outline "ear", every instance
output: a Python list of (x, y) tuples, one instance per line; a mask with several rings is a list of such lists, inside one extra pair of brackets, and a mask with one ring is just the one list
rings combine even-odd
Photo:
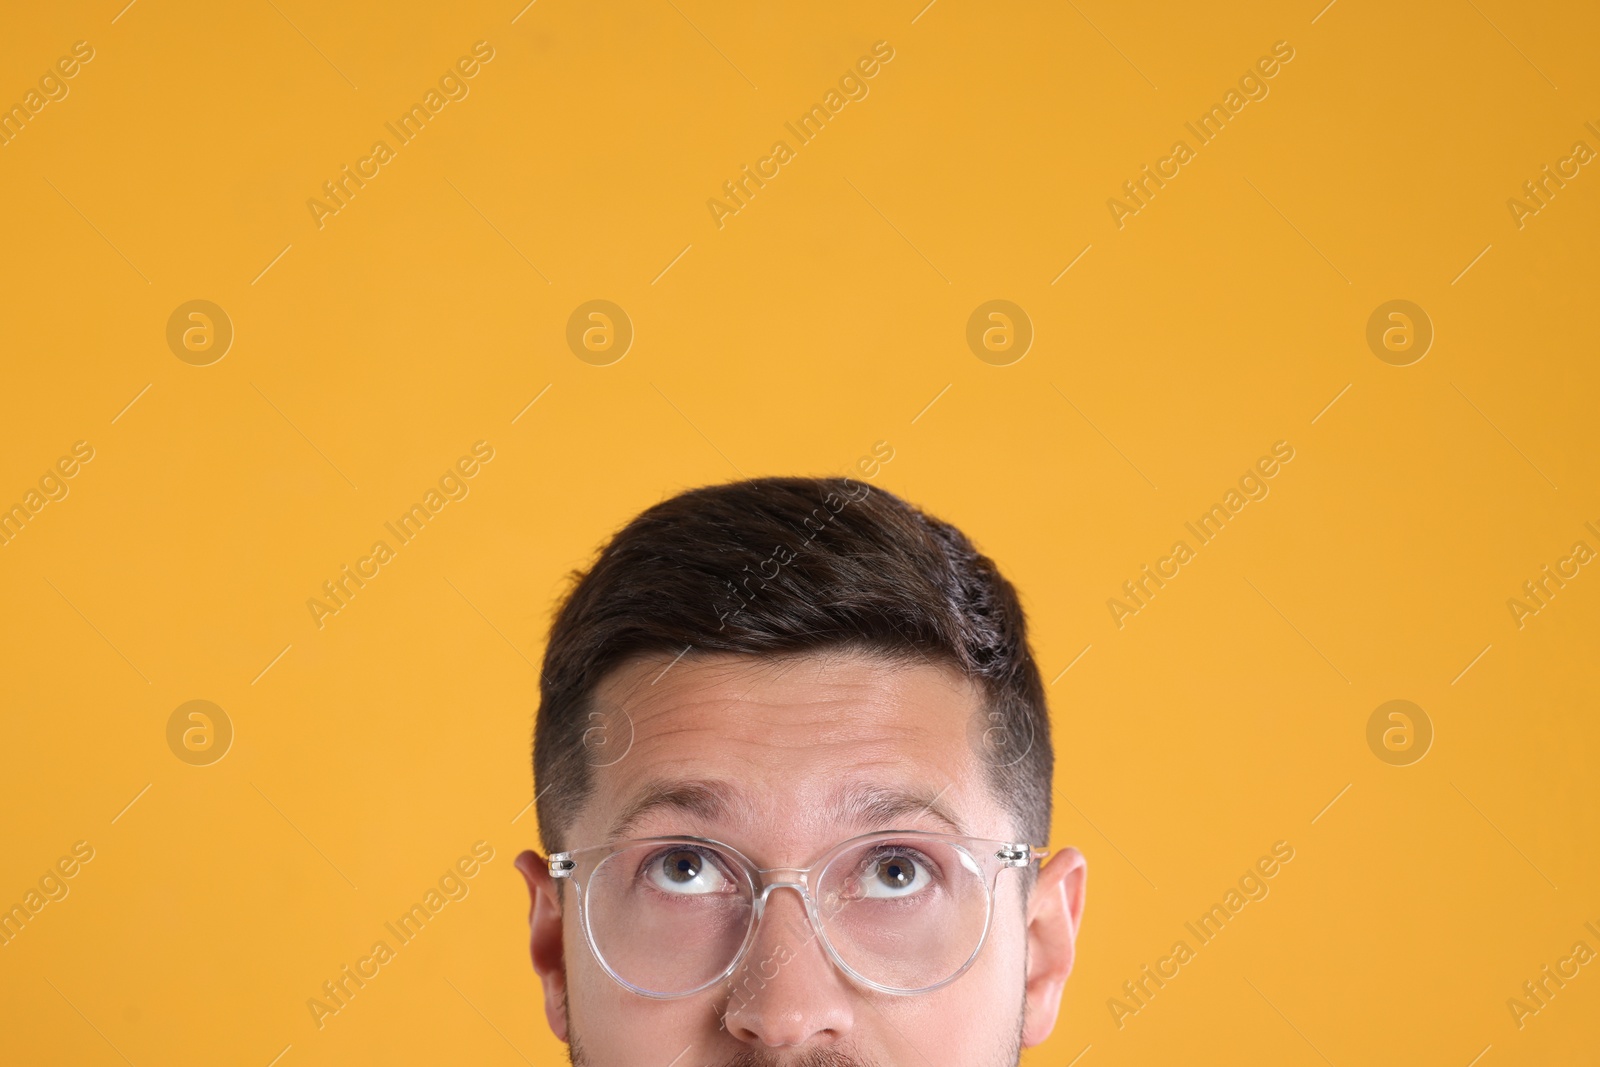
[(565, 1002), (567, 991), (564, 963), (564, 946), (561, 908), (554, 881), (550, 876), (546, 860), (531, 850), (518, 855), (514, 864), (523, 875), (530, 893), (530, 949), (533, 966), (543, 986), (545, 1012), (549, 1026), (557, 1038), (567, 1042)]
[(1027, 913), (1027, 963), (1023, 1041), (1025, 1048), (1044, 1042), (1054, 1028), (1065, 983), (1071, 971), (1075, 957), (1075, 942), (1085, 902), (1086, 860), (1076, 848), (1067, 848), (1049, 859), (1042, 867), (1029, 898)]

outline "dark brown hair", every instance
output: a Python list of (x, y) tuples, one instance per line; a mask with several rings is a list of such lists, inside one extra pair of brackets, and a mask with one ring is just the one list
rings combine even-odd
[(1053, 756), (1043, 685), (1027, 641), (1025, 616), (1012, 586), (963, 533), (888, 492), (848, 478), (773, 477), (746, 480), (687, 491), (646, 509), (611, 539), (587, 573), (575, 574), (573, 586), (555, 615), (544, 660), (533, 756), (541, 840), (547, 852), (581, 845), (563, 839), (592, 790), (593, 754), (585, 751), (593, 693), (608, 672), (640, 653), (722, 653), (775, 656), (839, 649), (863, 649), (897, 659), (920, 658), (952, 666), (977, 684), (986, 701), (967, 734), (988, 763), (990, 784), (1028, 842), (1047, 843), (1051, 813)]

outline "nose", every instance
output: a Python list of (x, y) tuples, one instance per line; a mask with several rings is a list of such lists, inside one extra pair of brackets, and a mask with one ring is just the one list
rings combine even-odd
[(798, 888), (780, 885), (769, 890), (753, 946), (736, 976), (724, 1019), (728, 1033), (746, 1044), (766, 1048), (800, 1047), (821, 1049), (842, 1041), (853, 1029), (852, 986), (825, 953), (807, 914)]

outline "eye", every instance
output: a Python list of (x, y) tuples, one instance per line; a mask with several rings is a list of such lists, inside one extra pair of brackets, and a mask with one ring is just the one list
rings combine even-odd
[(860, 877), (858, 892), (862, 898), (901, 899), (912, 896), (927, 889), (934, 881), (926, 863), (912, 853), (902, 850), (880, 852), (868, 858)]
[(725, 874), (715, 857), (701, 849), (678, 847), (666, 851), (647, 861), (645, 875), (654, 887), (668, 893), (679, 895), (704, 895), (728, 892), (733, 888), (733, 883)]

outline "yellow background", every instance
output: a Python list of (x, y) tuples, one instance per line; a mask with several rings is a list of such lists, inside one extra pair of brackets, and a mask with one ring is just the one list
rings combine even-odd
[[(1519, 230), (1506, 202), (1600, 123), (1600, 15), (1581, 3), (1183, 5), (906, 3), (794, 8), (684, 1), (336, 5), (112, 1), (10, 7), (0, 37), (0, 104), (19, 100), (78, 39), (96, 55), (0, 154), (4, 214), (0, 504), (17, 503), (79, 439), (96, 455), (0, 554), (5, 656), (0, 901), (9, 908), (79, 839), (96, 855), (0, 954), (0, 1062), (92, 1064), (557, 1063), (525, 949), (525, 891), (510, 861), (536, 838), (528, 757), (538, 664), (552, 601), (610, 530), (666, 494), (741, 474), (846, 473), (881, 440), (895, 451), (875, 480), (965, 528), (1021, 587), (1052, 700), (1059, 768), (1054, 845), (1082, 847), (1092, 871), (1079, 957), (1055, 1036), (1024, 1063), (1549, 1064), (1591, 1060), (1600, 1034), (1600, 965), (1590, 964), (1519, 1030), (1505, 1002), (1600, 923), (1595, 710), (1600, 578), (1588, 566), (1520, 630), (1505, 603), (1600, 521), (1593, 291), (1600, 180), (1591, 163)], [(470, 888), (319, 1032), (305, 1004), (480, 839), (496, 850)], [(1106, 1004), (1279, 839), (1296, 855), (1225, 932), (1119, 1030)], [(1228, 528), (1120, 630), (1105, 605), (1279, 439), (1297, 454)], [(306, 205), (480, 39), (496, 50), (469, 88), (319, 230)], [(496, 457), (321, 630), (305, 604), (480, 439)], [(705, 204), (882, 39), (896, 50), (868, 86), (721, 230)], [(1105, 204), (1282, 39), (1296, 57), (1122, 229)], [(1367, 316), (1391, 298), (1417, 302), (1437, 330), (1425, 359), (1395, 368), (1366, 347)], [(637, 335), (621, 361), (597, 368), (567, 350), (567, 316), (596, 297), (624, 307)], [(965, 345), (968, 314), (996, 297), (1025, 308), (1037, 337), (1019, 363), (991, 366)], [(220, 763), (189, 767), (166, 746), (168, 716), (192, 698), (222, 706), (237, 734)], [(1420, 763), (1386, 766), (1366, 745), (1367, 718), (1391, 698), (1423, 707), (1437, 735)], [(220, 304), (237, 334), (221, 362), (191, 367), (166, 346), (167, 318), (192, 298)]]

